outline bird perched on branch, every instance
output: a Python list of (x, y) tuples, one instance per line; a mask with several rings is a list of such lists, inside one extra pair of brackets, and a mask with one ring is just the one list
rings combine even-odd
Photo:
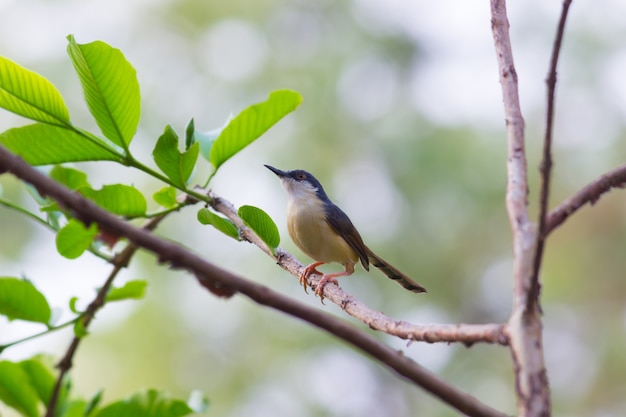
[[(303, 170), (283, 171), (268, 165), (264, 165), (278, 176), (288, 195), (287, 220), (288, 232), (295, 244), (307, 255), (316, 261), (306, 267), (299, 278), (306, 291), (306, 281), (310, 274), (315, 273), (323, 275), (314, 292), (323, 299), (323, 290), (325, 285), (330, 282), (337, 284), (337, 277), (353, 275), (355, 265), (360, 261), (364, 268), (369, 271), (370, 264), (381, 270), (386, 276), (402, 285), (405, 289), (417, 293), (426, 292), (425, 288), (417, 283), (381, 258), (365, 245), (360, 235), (346, 214), (329, 199), (319, 181), (311, 174)], [(316, 268), (320, 265), (337, 261), (345, 267), (345, 271), (326, 274), (320, 273)]]

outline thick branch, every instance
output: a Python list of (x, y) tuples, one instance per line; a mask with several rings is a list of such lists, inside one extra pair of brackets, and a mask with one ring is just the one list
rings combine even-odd
[(576, 193), (565, 200), (548, 214), (546, 221), (546, 235), (550, 233), (556, 228), (560, 226), (569, 216), (588, 203), (591, 205), (595, 204), (603, 194), (609, 191), (613, 188), (622, 188), (626, 187), (626, 165), (623, 165), (601, 176), (593, 181)]
[(245, 279), (224, 270), (204, 260), (195, 254), (172, 242), (162, 239), (117, 218), (86, 199), (40, 173), (19, 158), (0, 146), (0, 172), (7, 171), (36, 187), (41, 193), (51, 197), (61, 206), (69, 210), (79, 219), (87, 223), (94, 222), (98, 223), (100, 229), (117, 236), (124, 236), (133, 243), (156, 254), (161, 262), (166, 262), (175, 267), (184, 269), (192, 273), (204, 285), (215, 285), (242, 293), (259, 304), (273, 308), (308, 322), (332, 334), (373, 357), (392, 370), (415, 383), (453, 407), (470, 416), (505, 416), (474, 398), (443, 381), (401, 353), (392, 349), (351, 325), (328, 314), (291, 299), (264, 286)]
[[(454, 324), (420, 325), (394, 319), (370, 308), (354, 296), (350, 295), (334, 284), (330, 283), (324, 287), (324, 297), (339, 306), (350, 315), (366, 324), (371, 328), (410, 341), (416, 341), (452, 343), (456, 342), (468, 345), (480, 342), (507, 345), (508, 341), (502, 324)], [(278, 249), (275, 257), (260, 238), (246, 227), (231, 203), (221, 197), (211, 194), (213, 208), (227, 217), (238, 227), (243, 238), (257, 246), (270, 256), (276, 259), (278, 264), (295, 277), (299, 277), (305, 267), (292, 255), (282, 249)], [(314, 289), (322, 276), (318, 274), (311, 274), (308, 278), (309, 283)]]
[(509, 341), (514, 364), (519, 417), (546, 417), (550, 415), (550, 396), (543, 356), (541, 318), (538, 309), (527, 310), (532, 279), (533, 263), (535, 250), (536, 232), (534, 225), (529, 221), (527, 210), (527, 199), (528, 189), (526, 161), (524, 147), (524, 125), (519, 100), (517, 76), (514, 65), (505, 0), (491, 0), (492, 30), (499, 67), (507, 130), (508, 156), (507, 170), (508, 174), (506, 203), (513, 235), (514, 275), (514, 287), (513, 310), (506, 329), (509, 336)]

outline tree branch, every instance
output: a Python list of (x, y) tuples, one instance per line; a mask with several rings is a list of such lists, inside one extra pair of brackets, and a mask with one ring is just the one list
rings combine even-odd
[(603, 175), (602, 175), (574, 194), (565, 200), (548, 214), (546, 221), (546, 235), (550, 233), (559, 226), (570, 216), (587, 203), (591, 205), (595, 204), (601, 197), (605, 193), (609, 191), (613, 188), (622, 188), (626, 187), (626, 165), (623, 165)]
[[(99, 290), (94, 300), (90, 303), (80, 319), (85, 330), (86, 330), (94, 318), (96, 313), (104, 306), (106, 296), (114, 280), (122, 269), (127, 266), (131, 259), (138, 249), (137, 245), (130, 243), (121, 253), (117, 254), (111, 262), (114, 267), (104, 284)], [(82, 339), (75, 335), (64, 356), (56, 366), (60, 371), (58, 375), (50, 398), (48, 401), (45, 417), (54, 417), (58, 399), (64, 378), (71, 368), (73, 363), (73, 358)], [(158, 216), (151, 219), (143, 226), (144, 230), (150, 231), (154, 230), (165, 215)]]
[(526, 307), (528, 310), (535, 309), (540, 309), (539, 302), (540, 285), (539, 277), (544, 250), (544, 246), (547, 235), (546, 230), (552, 166), (552, 141), (555, 101), (555, 92), (557, 80), (557, 66), (562, 44), (565, 26), (571, 0), (564, 0), (561, 14), (552, 50), (549, 70), (546, 82), (547, 86), (547, 104), (546, 125), (543, 148), (543, 157), (540, 167), (540, 195), (538, 229), (536, 237), (536, 248), (533, 261), (533, 271), (530, 289)]
[[(328, 283), (323, 290), (325, 298), (340, 306), (345, 312), (366, 324), (371, 328), (410, 341), (416, 341), (452, 343), (457, 342), (471, 345), (478, 342), (507, 345), (508, 341), (503, 324), (452, 324), (422, 325), (394, 319), (370, 308), (357, 298), (347, 293), (333, 283)], [(276, 260), (278, 265), (298, 279), (305, 267), (291, 254), (279, 248), (274, 256), (265, 243), (243, 223), (234, 206), (228, 201), (221, 197), (211, 193), (212, 208), (225, 216), (237, 226), (243, 239), (252, 243)], [(315, 288), (322, 276), (318, 274), (311, 274), (308, 278), (308, 284)]]
[(239, 292), (258, 303), (286, 313), (310, 323), (341, 339), (376, 359), (395, 372), (411, 381), (458, 410), (470, 416), (505, 416), (466, 393), (445, 382), (396, 350), (392, 349), (351, 325), (328, 314), (293, 300), (264, 286), (235, 275), (208, 262), (177, 244), (157, 237), (147, 231), (136, 227), (117, 218), (83, 197), (40, 173), (19, 158), (0, 146), (0, 172), (7, 171), (36, 187), (41, 193), (50, 196), (61, 206), (71, 211), (75, 217), (87, 223), (97, 222), (101, 229), (113, 235), (125, 237), (138, 246), (155, 253), (160, 261), (191, 272), (204, 285), (218, 285), (223, 288)]
[(546, 417), (550, 415), (550, 395), (543, 355), (541, 317), (538, 309), (527, 310), (529, 293), (532, 283), (533, 262), (535, 250), (536, 228), (529, 220), (527, 209), (528, 184), (524, 140), (524, 126), (519, 99), (517, 74), (514, 65), (505, 0), (491, 0), (492, 31), (499, 68), (505, 114), (508, 147), (506, 204), (513, 235), (514, 285), (513, 310), (506, 329), (509, 336), (510, 348), (514, 364), (518, 409), (519, 417)]

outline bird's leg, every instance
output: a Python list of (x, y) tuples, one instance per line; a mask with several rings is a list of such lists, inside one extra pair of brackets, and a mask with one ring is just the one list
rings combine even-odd
[(312, 273), (316, 273), (320, 275), (324, 275), (321, 272), (316, 269), (319, 266), (324, 264), (324, 262), (315, 262), (305, 267), (304, 271), (302, 273), (299, 278), (300, 285), (302, 285), (306, 294), (307, 292), (307, 279)]
[(338, 281), (337, 281), (336, 277), (342, 276), (346, 276), (350, 275), (354, 273), (354, 264), (348, 262), (345, 266), (345, 271), (334, 273), (324, 274), (321, 280), (319, 281), (315, 290), (315, 294), (320, 296), (322, 303), (324, 298), (323, 291), (326, 284), (330, 282), (335, 283), (333, 284), (338, 285)]

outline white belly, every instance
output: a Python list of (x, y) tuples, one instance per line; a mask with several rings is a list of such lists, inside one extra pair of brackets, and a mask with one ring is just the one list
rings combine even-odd
[(319, 200), (311, 204), (309, 198), (305, 201), (301, 200), (288, 203), (288, 230), (291, 237), (295, 244), (307, 255), (317, 261), (328, 263), (333, 262), (337, 262), (344, 265), (349, 264), (354, 265), (358, 260), (358, 255), (346, 241), (334, 231), (326, 221), (324, 217), (324, 210), (323, 206)]

